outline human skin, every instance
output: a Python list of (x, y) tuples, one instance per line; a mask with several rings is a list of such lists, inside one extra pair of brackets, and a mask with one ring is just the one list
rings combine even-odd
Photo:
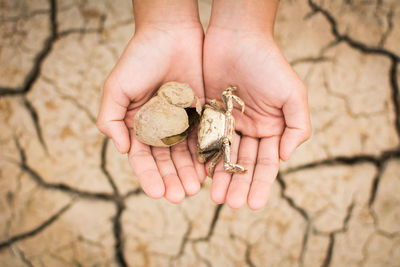
[(247, 172), (243, 174), (230, 174), (223, 170), (222, 161), (217, 165), (211, 187), (211, 198), (217, 203), (226, 203), (233, 208), (239, 208), (247, 202), (249, 207), (253, 209), (260, 209), (266, 204), (268, 196), (279, 169), (279, 160), (288, 160), (296, 148), (310, 137), (311, 131), (307, 100), (307, 89), (285, 58), (273, 38), (273, 27), (278, 4), (277, 0), (260, 1), (256, 0), (214, 0), (210, 23), (206, 33), (204, 44), (203, 69), (206, 101), (213, 99), (221, 99), (221, 91), (230, 85), (236, 85), (239, 89), (235, 92), (246, 104), (244, 115), (240, 111), (240, 107), (236, 105), (233, 114), (236, 121), (236, 129), (241, 135), (236, 135), (232, 145), (232, 159), (237, 159), (237, 163), (248, 168)]
[(156, 0), (133, 0), (135, 23), (135, 32), (118, 62), (104, 83), (103, 94), (97, 121), (97, 125), (100, 130), (112, 139), (120, 153), (128, 153), (128, 159), (145, 193), (152, 198), (164, 197), (172, 203), (178, 203), (184, 199), (185, 195), (195, 195), (200, 189), (200, 183), (205, 177), (204, 165), (197, 162), (196, 149), (197, 137), (195, 132), (191, 133), (187, 140), (170, 148), (163, 148), (151, 147), (138, 141), (133, 131), (133, 119), (140, 107), (149, 100), (163, 83), (173, 81), (188, 83), (204, 104), (204, 92), (202, 74), (202, 47), (204, 34), (199, 20), (196, 0), (178, 0), (174, 1)]
[(102, 101), (97, 123), (100, 130), (112, 139), (121, 153), (128, 153), (130, 163), (138, 178), (145, 193), (153, 198), (164, 197), (174, 203), (181, 202), (185, 194), (194, 195), (201, 189), (199, 183), (206, 177), (205, 167), (196, 160), (196, 131), (192, 132), (186, 141), (170, 148), (153, 148), (138, 142), (132, 130), (134, 115), (143, 104), (150, 99), (160, 85), (168, 81), (177, 81), (189, 83), (204, 105), (204, 100), (221, 99), (221, 92), (231, 84), (239, 88), (235, 93), (246, 102), (246, 109), (243, 115), (236, 105), (233, 114), (236, 120), (236, 129), (241, 135), (236, 134), (232, 146), (232, 159), (249, 169), (245, 174), (230, 174), (225, 171), (221, 162), (217, 165), (211, 188), (211, 198), (217, 203), (226, 203), (233, 208), (239, 208), (247, 203), (250, 208), (259, 209), (264, 206), (278, 171), (280, 159), (288, 160), (296, 148), (310, 136), (311, 130), (308, 108), (306, 88), (285, 58), (273, 39), (273, 25), (278, 4), (278, 0), (214, 0), (210, 22), (203, 45), (203, 32), (199, 20), (196, 0), (138, 0), (133, 2), (136, 27), (135, 34), (115, 67), (105, 82)]

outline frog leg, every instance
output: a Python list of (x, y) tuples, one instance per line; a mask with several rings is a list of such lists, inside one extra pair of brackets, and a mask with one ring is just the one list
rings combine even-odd
[(196, 95), (195, 97), (195, 101), (196, 111), (201, 117), (202, 110), (202, 106), (200, 101), (198, 97)]
[(235, 95), (232, 95), (232, 98), (241, 106), (241, 110), (243, 114), (244, 113), (245, 105), (244, 101), (239, 97)]
[(231, 155), (231, 144), (229, 141), (228, 137), (224, 137), (223, 140), (224, 161), (224, 169), (229, 172), (234, 173), (241, 173), (246, 172), (247, 169), (240, 165), (232, 163), (230, 153)]
[(215, 99), (214, 99), (210, 101), (210, 106), (214, 108), (215, 109), (225, 112), (225, 107)]
[(214, 150), (206, 152), (200, 152), (198, 148), (198, 160), (200, 163), (204, 163), (210, 159), (211, 158), (218, 153), (218, 152)]
[(225, 106), (226, 111), (225, 115), (227, 116), (231, 116), (233, 109), (233, 103), (232, 99), (233, 95), (231, 90), (229, 89), (231, 88), (228, 88), (224, 90), (222, 94), (222, 99)]
[(243, 100), (239, 97), (233, 94), (232, 91), (234, 91), (238, 88), (234, 87), (229, 87), (223, 91), (222, 96), (223, 101), (226, 108), (227, 113), (231, 114), (233, 110), (233, 100), (234, 100), (241, 106), (241, 110), (243, 114), (245, 108), (245, 104)]
[(216, 164), (218, 163), (222, 156), (224, 152), (222, 149), (218, 151), (215, 156), (210, 163), (209, 168), (210, 177), (212, 178), (215, 170)]

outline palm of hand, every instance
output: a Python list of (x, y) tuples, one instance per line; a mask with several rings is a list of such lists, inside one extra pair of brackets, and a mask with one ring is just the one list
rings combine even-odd
[[(144, 191), (151, 197), (156, 198), (164, 196), (171, 202), (179, 202), (185, 197), (185, 192), (190, 195), (197, 193), (200, 188), (199, 182), (205, 176), (204, 167), (195, 160), (196, 154), (196, 135), (192, 134), (183, 142), (170, 148), (158, 148), (145, 145), (137, 140), (133, 131), (133, 121), (136, 113), (144, 103), (148, 101), (162, 84), (168, 81), (177, 81), (189, 83), (199, 98), (203, 101), (204, 97), (201, 62), (203, 31), (189, 28), (171, 31), (157, 28), (151, 30), (147, 29), (143, 33), (137, 33), (131, 41), (107, 80), (104, 87), (103, 103), (108, 103), (111, 99), (115, 104), (114, 109), (104, 110), (104, 116), (100, 112), (99, 117), (108, 116), (108, 122), (123, 122), (125, 126), (121, 126), (120, 132), (127, 131), (126, 138), (120, 135), (114, 138), (113, 134), (109, 134), (113, 139), (122, 153), (129, 151), (129, 160), (133, 169), (138, 177)], [(107, 128), (102, 130), (107, 133)], [(122, 128), (127, 126), (128, 130)], [(118, 107), (119, 111), (114, 110)]]
[(221, 30), (210, 29), (207, 33), (204, 48), (204, 67), (205, 93), (207, 100), (220, 99), (222, 90), (230, 85), (234, 85), (239, 88), (235, 93), (246, 103), (246, 109), (244, 114), (240, 112), (240, 107), (236, 107), (233, 114), (236, 121), (236, 128), (243, 136), (236, 135), (232, 148), (232, 159), (237, 158), (238, 163), (247, 167), (249, 172), (242, 174), (234, 174), (232, 178), (224, 171), (221, 163), (217, 166), (211, 191), (212, 198), (219, 203), (226, 201), (231, 207), (236, 208), (241, 206), (247, 201), (250, 207), (256, 209), (264, 206), (270, 189), (278, 170), (279, 158), (287, 159), (299, 143), (307, 138), (308, 133), (304, 133), (301, 137), (297, 132), (308, 131), (308, 114), (295, 115), (296, 111), (302, 109), (304, 114), (307, 110), (306, 91), (304, 85), (287, 62), (277, 46), (264, 37), (240, 36)]
[[(146, 36), (140, 36), (131, 40), (131, 42), (122, 57), (123, 64), (117, 65), (113, 71), (116, 75), (111, 79), (117, 79), (119, 84), (126, 86), (120, 89), (131, 99), (125, 118), (125, 122), (130, 130), (133, 126), (133, 121), (136, 113), (156, 92), (161, 85), (169, 81), (179, 81), (189, 83), (197, 96), (202, 100), (204, 99), (204, 93), (202, 79), (201, 59), (202, 39), (201, 35), (191, 37), (192, 32), (171, 33), (155, 30), (157, 32), (145, 32)], [(187, 37), (185, 45), (179, 39)], [(141, 75), (135, 78), (135, 73)], [(181, 48), (178, 44), (184, 45)]]

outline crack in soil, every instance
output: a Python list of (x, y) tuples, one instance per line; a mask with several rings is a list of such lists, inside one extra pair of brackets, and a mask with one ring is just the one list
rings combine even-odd
[[(117, 212), (112, 221), (113, 225), (113, 231), (115, 242), (115, 255), (116, 259), (120, 266), (127, 266), (123, 249), (124, 247), (124, 237), (121, 219), (122, 214), (125, 208), (124, 198), (120, 196), (118, 192), (113, 194), (101, 193), (96, 193), (85, 191), (80, 190), (61, 183), (54, 184), (45, 182), (43, 178), (27, 164), (26, 156), (25, 152), (16, 138), (15, 142), (21, 158), (20, 168), (24, 171), (40, 186), (44, 188), (49, 189), (57, 190), (79, 196), (79, 197), (83, 198), (99, 200), (106, 201), (111, 201), (115, 203)], [(7, 243), (3, 245), (6, 246), (10, 245), (12, 243)], [(33, 234), (38, 233), (35, 231)], [(111, 181), (112, 179), (110, 175)]]
[(44, 230), (54, 222), (72, 206), (72, 202), (68, 204), (67, 204), (52, 216), (46, 220), (41, 224), (35, 228), (29, 231), (19, 234), (17, 234), (4, 241), (0, 241), (0, 250), (1, 250), (13, 244), (18, 241), (31, 237), (43, 231)]
[(392, 150), (383, 151), (379, 156), (369, 155), (368, 154), (351, 156), (339, 156), (318, 161), (316, 161), (297, 166), (293, 168), (290, 168), (280, 173), (284, 175), (297, 172), (303, 170), (310, 169), (323, 166), (328, 166), (347, 165), (351, 166), (363, 163), (371, 163), (377, 166), (389, 160), (393, 159), (400, 158), (400, 149), (396, 149)]
[(109, 139), (108, 137), (105, 137), (103, 141), (103, 143), (101, 151), (101, 166), (100, 166), (103, 173), (106, 177), (108, 182), (112, 188), (115, 196), (120, 196), (120, 193), (117, 186), (116, 185), (113, 178), (109, 172), (106, 167), (107, 158), (106, 153), (107, 155), (107, 150)]
[(280, 173), (279, 172), (276, 179), (281, 188), (281, 198), (285, 199), (288, 204), (302, 216), (306, 223), (306, 227), (303, 238), (300, 255), (298, 261), (301, 267), (303, 264), (304, 258), (306, 251), (312, 222), (310, 217), (306, 211), (306, 210), (296, 204), (295, 202), (290, 196), (286, 195), (286, 189), (287, 187), (285, 182)]
[(20, 162), (19, 164), (20, 168), (30, 176), (34, 182), (40, 186), (47, 189), (57, 190), (79, 196), (80, 197), (89, 199), (108, 200), (114, 200), (115, 196), (107, 193), (95, 192), (84, 191), (79, 189), (74, 188), (66, 184), (60, 183), (49, 183), (44, 180), (38, 173), (27, 164), (26, 156), (25, 152), (16, 138), (15, 143), (20, 155)]
[[(113, 194), (83, 191), (62, 183), (48, 183), (33, 169), (27, 164), (25, 152), (17, 140), (15, 142), (21, 158), (20, 167), (26, 173), (40, 186), (47, 189), (57, 190), (84, 198), (102, 201), (112, 201), (116, 206), (116, 213), (112, 220), (113, 224), (113, 234), (115, 241), (115, 256), (117, 263), (121, 266), (128, 266), (124, 252), (124, 234), (121, 219), (125, 206), (124, 199), (144, 192), (139, 188), (132, 190), (121, 196), (112, 176), (106, 168), (107, 162), (106, 158), (108, 138), (104, 138), (101, 152), (101, 162), (100, 167), (113, 190)], [(104, 25), (105, 17), (100, 19), (98, 28), (82, 29), (72, 29), (58, 33), (57, 19), (57, 0), (49, 0), (50, 6), (49, 14), (50, 26), (50, 35), (44, 42), (42, 48), (35, 57), (33, 66), (26, 76), (21, 86), (16, 88), (0, 87), (0, 97), (22, 95), (25, 107), (28, 111), (34, 124), (36, 133), (41, 144), (47, 150), (46, 144), (40, 127), (38, 114), (25, 94), (29, 92), (40, 75), (41, 69), (44, 61), (51, 51), (55, 42), (61, 37), (75, 33), (83, 34), (88, 33), (102, 32)], [(372, 163), (379, 169), (372, 185), (369, 202), (370, 208), (374, 202), (379, 185), (381, 175), (388, 160), (395, 158), (400, 158), (400, 149), (384, 151), (379, 156), (369, 155), (358, 155), (347, 157), (340, 156), (333, 158), (312, 162), (289, 169), (278, 174), (277, 180), (281, 188), (281, 197), (304, 218), (307, 224), (303, 239), (299, 261), (302, 265), (312, 224), (310, 217), (305, 209), (297, 205), (292, 198), (286, 195), (286, 184), (281, 175), (321, 166), (352, 165), (366, 163)], [(331, 31), (336, 39), (335, 44), (342, 42), (366, 54), (375, 54), (385, 56), (391, 59), (391, 65), (389, 75), (393, 104), (395, 111), (395, 127), (400, 138), (400, 110), (399, 87), (397, 76), (400, 57), (394, 53), (381, 47), (371, 47), (353, 39), (348, 35), (339, 33), (336, 19), (326, 10), (309, 0), (308, 2), (313, 14), (320, 13), (327, 19), (331, 27)], [(31, 237), (41, 232), (59, 218), (72, 204), (70, 203), (33, 230), (14, 236), (5, 241), (0, 242), (0, 249), (7, 247), (20, 240)], [(204, 241), (209, 242), (214, 232), (223, 204), (216, 206), (207, 235), (198, 239), (188, 240), (191, 229), (191, 223), (183, 238), (178, 256), (183, 254), (187, 242), (195, 243)], [(329, 244), (323, 266), (329, 266), (332, 258), (335, 241), (335, 235), (346, 231), (353, 211), (354, 202), (348, 208), (346, 217), (343, 222), (343, 228), (329, 233), (317, 233), (329, 236)], [(314, 58), (301, 58), (291, 63), (296, 64), (307, 62), (316, 63), (330, 59), (321, 56)], [(250, 266), (254, 266), (250, 258), (251, 245), (247, 245), (245, 255), (246, 263)], [(392, 27), (389, 23), (388, 35)], [(202, 258), (206, 264), (210, 264), (207, 260)], [(390, 23), (393, 18), (387, 17)]]
[(347, 209), (347, 213), (343, 221), (343, 225), (342, 228), (333, 231), (329, 233), (320, 232), (315, 229), (314, 228), (314, 233), (318, 235), (328, 235), (329, 237), (329, 241), (328, 248), (326, 254), (325, 259), (322, 265), (324, 267), (328, 267), (331, 263), (332, 258), (334, 250), (335, 240), (336, 234), (346, 232), (348, 229), (348, 224), (352, 216), (352, 213), (354, 209), (355, 204), (356, 203), (352, 202)]
[(14, 88), (0, 87), (0, 97), (5, 96), (9, 96), (16, 95), (25, 94), (30, 91), (35, 81), (36, 81), (40, 74), (43, 63), (46, 58), (50, 53), (53, 47), (54, 42), (56, 41), (58, 36), (57, 31), (58, 26), (57, 21), (57, 5), (56, 0), (49, 0), (50, 8), (49, 18), (50, 22), (50, 35), (45, 41), (42, 49), (35, 57), (33, 62), (34, 62), (32, 69), (28, 73), (24, 80), (23, 85), (18, 88)]
[(365, 54), (373, 54), (385, 56), (391, 59), (391, 68), (389, 73), (392, 95), (392, 100), (395, 110), (395, 127), (398, 135), (400, 138), (400, 106), (399, 91), (399, 87), (397, 79), (397, 74), (398, 64), (400, 61), (400, 56), (388, 50), (381, 47), (372, 47), (368, 46), (363, 43), (353, 39), (346, 34), (339, 33), (336, 20), (330, 12), (317, 5), (313, 0), (309, 0), (308, 2), (313, 14), (320, 13), (328, 20), (331, 27), (331, 31), (334, 36), (337, 40), (337, 42), (344, 42), (353, 48), (360, 51)]
[(29, 267), (33, 267), (33, 264), (26, 258), (25, 254), (22, 250), (17, 247), (13, 248), (17, 253), (22, 262), (26, 264)]
[(122, 267), (128, 266), (128, 265), (125, 258), (124, 249), (124, 237), (121, 219), (122, 214), (125, 208), (125, 204), (121, 201), (117, 201), (116, 203), (117, 211), (115, 216), (113, 219), (113, 232), (115, 240), (115, 247), (114, 245), (115, 253), (115, 257), (117, 261), (118, 264)]
[(317, 57), (306, 57), (295, 59), (290, 62), (291, 65), (294, 66), (298, 64), (309, 63), (314, 63), (327, 62), (332, 60), (331, 58), (324, 56), (319, 56)]
[(128, 198), (132, 196), (138, 196), (136, 195), (142, 194), (144, 193), (142, 189), (140, 187), (129, 191), (124, 195), (121, 197), (124, 199)]
[(252, 246), (250, 244), (246, 244), (245, 256), (245, 260), (246, 264), (250, 267), (256, 267), (256, 265), (252, 262), (251, 257), (251, 252)]
[(34, 108), (29, 100), (25, 97), (23, 97), (23, 102), (25, 107), (29, 113), (31, 118), (34, 125), (35, 131), (40, 143), (46, 152), (48, 151), (47, 148), (47, 146), (43, 137), (39, 121), (39, 117), (37, 112), (35, 108)]
[(193, 240), (193, 242), (201, 242), (205, 241), (208, 242), (212, 236), (214, 232), (214, 230), (218, 221), (220, 213), (224, 205), (225, 204), (217, 204), (215, 209), (214, 214), (209, 227), (209, 230), (206, 236), (199, 238)]
[(382, 36), (382, 37), (379, 43), (379, 46), (383, 47), (386, 42), (387, 38), (388, 38), (392, 31), (394, 26), (393, 23), (393, 8), (391, 8), (388, 13), (387, 18), (388, 27), (387, 29)]
[(184, 252), (187, 244), (190, 240), (189, 241), (189, 237), (192, 231), (193, 226), (191, 221), (189, 221), (188, 224), (187, 228), (182, 238), (182, 242), (181, 242), (179, 250), (177, 254), (173, 256), (170, 260), (170, 266), (172, 265), (173, 267), (173, 261), (175, 261), (177, 260), (184, 255)]

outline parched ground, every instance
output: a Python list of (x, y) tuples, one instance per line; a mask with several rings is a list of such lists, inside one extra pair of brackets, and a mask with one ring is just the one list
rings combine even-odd
[[(343, 266), (400, 266), (400, 99), (399, 92), (400, 70), (400, 0), (281, 0), (277, 19), (276, 39), (289, 60), (308, 86), (313, 128), (313, 137), (298, 150), (290, 162), (283, 164), (266, 209), (255, 212), (245, 208), (235, 211), (223, 205), (216, 205), (209, 199), (209, 181), (198, 195), (187, 199), (180, 205), (173, 205), (164, 200), (151, 200), (142, 193), (127, 161), (94, 126), (103, 81), (117, 60), (133, 31), (132, 9), (130, 1), (0, 0), (0, 266)], [(212, 0), (203, 0), (199, 3), (203, 25), (207, 26)]]

